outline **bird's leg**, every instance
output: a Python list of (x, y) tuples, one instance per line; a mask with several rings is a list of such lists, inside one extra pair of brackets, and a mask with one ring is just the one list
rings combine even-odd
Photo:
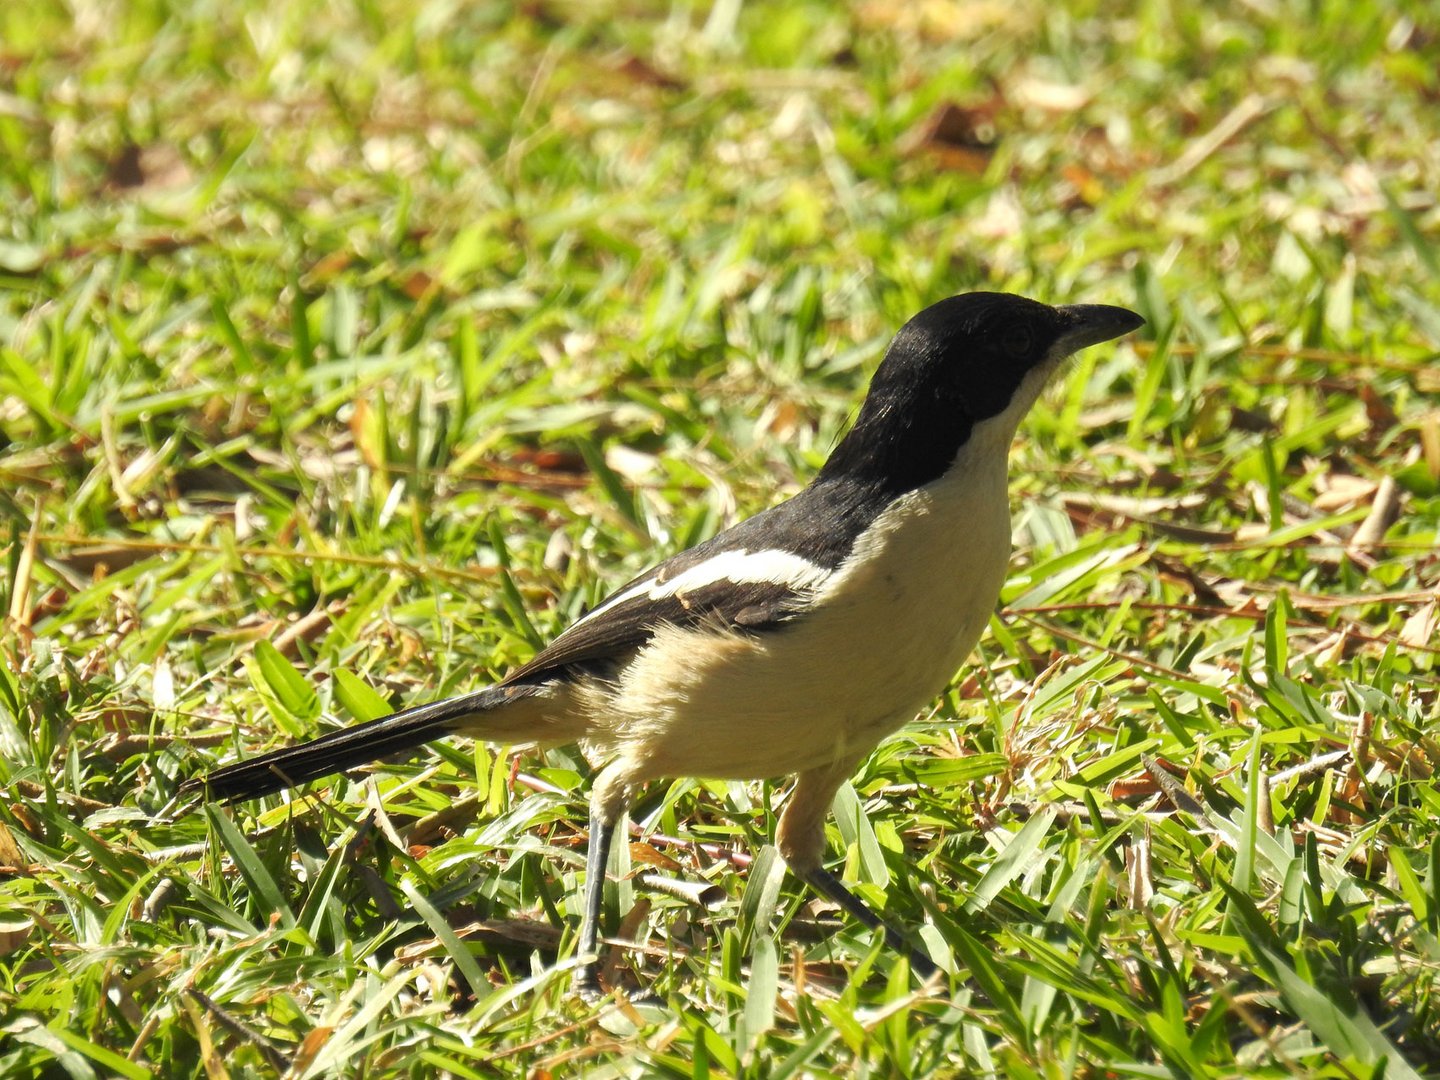
[(914, 947), (902, 932), (876, 914), (838, 878), (819, 865), (804, 867), (791, 867), (798, 877), (817, 892), (840, 905), (843, 909), (869, 927), (882, 929), (887, 945), (894, 950), (908, 953), (912, 971), (924, 981), (939, 973), (937, 965), (927, 956)]
[(615, 831), (627, 808), (631, 789), (623, 774), (621, 762), (613, 762), (596, 777), (591, 792), (584, 903), (577, 953), (581, 962), (574, 972), (573, 991), (587, 1001), (594, 1001), (602, 995), (598, 972), (599, 927), (607, 865)]
[(602, 993), (598, 976), (598, 930), (602, 904), (606, 869), (616, 824), (614, 820), (605, 820), (598, 808), (592, 805), (589, 822), (584, 903), (577, 953), (581, 958), (580, 966), (576, 968), (573, 979), (573, 990), (585, 1000), (596, 1000)]
[(790, 869), (803, 882), (841, 907), (869, 927), (881, 929), (890, 948), (909, 953), (912, 971), (926, 981), (940, 971), (931, 959), (913, 947), (906, 935), (880, 917), (834, 875), (823, 867), (824, 822), (837, 789), (852, 772), (856, 762), (849, 761), (830, 767), (801, 773), (790, 795), (777, 830), (777, 846)]

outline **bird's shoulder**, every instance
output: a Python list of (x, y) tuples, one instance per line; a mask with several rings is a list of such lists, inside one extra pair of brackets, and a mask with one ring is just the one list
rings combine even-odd
[(831, 482), (809, 486), (799, 494), (744, 521), (634, 577), (569, 626), (529, 662), (509, 674), (503, 682), (511, 684), (566, 677), (624, 660), (649, 640), (660, 626), (725, 629), (754, 634), (779, 630), (799, 616), (854, 549), (855, 541), (889, 501), (889, 494), (860, 485)]

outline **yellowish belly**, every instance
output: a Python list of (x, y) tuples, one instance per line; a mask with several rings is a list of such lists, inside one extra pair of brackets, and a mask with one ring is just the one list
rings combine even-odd
[(785, 628), (753, 637), (719, 631), (701, 647), (692, 633), (663, 627), (612, 690), (593, 703), (590, 751), (595, 758), (626, 757), (647, 779), (682, 775), (740, 779), (774, 777), (861, 757), (942, 691), (971, 652), (995, 607), (1007, 568), (1010, 537), (1003, 472), (993, 484), (970, 484), (959, 500), (947, 491), (915, 492), (861, 540), (862, 546), (825, 586), (812, 607)]

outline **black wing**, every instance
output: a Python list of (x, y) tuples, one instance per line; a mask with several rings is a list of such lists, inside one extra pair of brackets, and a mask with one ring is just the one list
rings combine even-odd
[(645, 644), (662, 624), (688, 628), (704, 623), (718, 628), (730, 627), (748, 632), (760, 632), (780, 626), (803, 606), (807, 593), (772, 583), (747, 583), (740, 585), (722, 582), (697, 590), (654, 599), (645, 594), (620, 602), (595, 615), (576, 622), (527, 663), (509, 674), (501, 685), (508, 686), (572, 675), (576, 669), (590, 669), (623, 659)]
[[(779, 628), (802, 611), (825, 576), (837, 568), (890, 497), (884, 492), (842, 481), (815, 483), (786, 503), (779, 504), (666, 561), (660, 567), (634, 578), (591, 612), (575, 622), (530, 661), (508, 675), (501, 686), (567, 677), (580, 669), (589, 670), (624, 660), (647, 642), (661, 625), (691, 627), (703, 624), (761, 634)], [(793, 557), (801, 572), (791, 577), (779, 573), (766, 581), (723, 578), (671, 592), (662, 587), (714, 559), (743, 554), (780, 553)]]

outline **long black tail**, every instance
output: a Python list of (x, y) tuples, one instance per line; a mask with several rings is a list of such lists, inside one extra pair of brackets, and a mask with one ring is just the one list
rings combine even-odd
[(493, 687), (441, 701), (413, 707), (355, 727), (335, 731), (305, 743), (264, 754), (185, 781), (180, 794), (202, 793), (213, 800), (230, 802), (259, 797), (418, 746), (465, 726), (462, 721), (534, 692), (533, 686)]

